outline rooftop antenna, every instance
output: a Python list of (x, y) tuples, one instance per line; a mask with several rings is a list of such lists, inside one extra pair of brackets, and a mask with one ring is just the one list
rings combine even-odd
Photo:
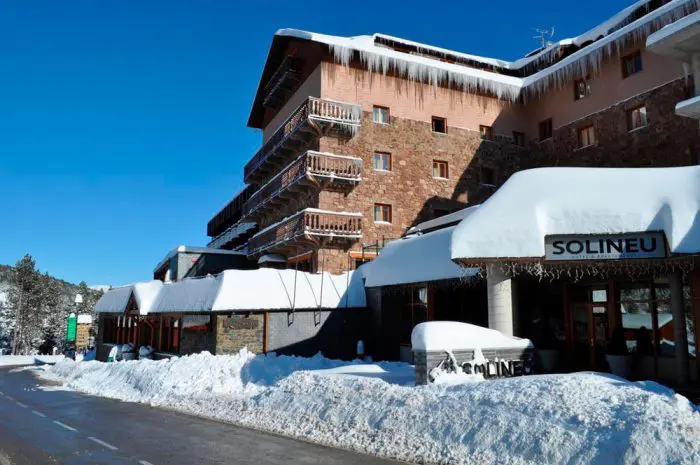
[(546, 39), (548, 38), (546, 37), (553, 38), (555, 30), (554, 25), (549, 29), (531, 28), (538, 34), (532, 37), (540, 40), (541, 48), (543, 49), (553, 44), (554, 43)]

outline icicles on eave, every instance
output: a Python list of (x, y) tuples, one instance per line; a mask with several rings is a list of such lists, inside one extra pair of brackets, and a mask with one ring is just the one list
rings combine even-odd
[[(425, 83), (435, 87), (442, 85), (463, 90), (470, 93), (483, 92), (495, 95), (500, 99), (514, 101), (519, 98), (520, 86), (499, 82), (492, 79), (471, 76), (465, 73), (455, 73), (439, 67), (424, 64), (409, 60), (405, 60), (363, 50), (358, 50), (359, 60), (362, 65), (367, 68), (369, 72), (385, 75), (392, 72), (411, 81)], [(354, 49), (336, 44), (328, 44), (336, 62), (348, 67), (353, 56)]]
[[(588, 75), (593, 76), (599, 73), (604, 61), (617, 55), (629, 45), (642, 42), (652, 33), (667, 25), (680, 19), (698, 10), (698, 0), (690, 0), (680, 4), (674, 8), (647, 21), (635, 28), (604, 44), (597, 45), (593, 44), (587, 46), (593, 48), (578, 59), (565, 65), (557, 64), (552, 65), (552, 68), (541, 71), (543, 77), (537, 78), (523, 89), (523, 95), (525, 99), (537, 97), (554, 88), (560, 88), (577, 78), (584, 77)], [(603, 38), (601, 42), (607, 40)]]

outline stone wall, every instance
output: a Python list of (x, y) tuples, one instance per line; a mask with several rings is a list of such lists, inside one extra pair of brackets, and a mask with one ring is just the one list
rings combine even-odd
[(249, 313), (245, 314), (234, 314), (230, 316), (220, 315), (216, 315), (216, 335), (215, 354), (231, 354), (236, 353), (245, 347), (251, 352), (256, 353), (262, 353), (264, 349), (265, 325), (265, 313)]
[(183, 330), (181, 334), (179, 354), (180, 353), (185, 355), (207, 351), (214, 354), (216, 350), (216, 335), (214, 332), (190, 331)]
[[(675, 115), (675, 104), (686, 98), (686, 81), (681, 78), (661, 87), (619, 102), (606, 109), (559, 127), (554, 123), (553, 138), (542, 142), (532, 141), (529, 148), (533, 155), (523, 165), (527, 167), (558, 166), (599, 167), (661, 167), (690, 165), (698, 163), (697, 150), (700, 145), (697, 121)], [(627, 110), (642, 105), (646, 105), (648, 122), (648, 126), (629, 132), (627, 126)], [(589, 125), (594, 125), (596, 142), (593, 146), (578, 148), (578, 130)]]

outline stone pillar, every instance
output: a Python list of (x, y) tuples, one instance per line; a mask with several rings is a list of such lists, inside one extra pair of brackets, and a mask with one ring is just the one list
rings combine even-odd
[(683, 298), (682, 279), (680, 272), (673, 272), (668, 277), (671, 295), (671, 308), (673, 316), (673, 320), (675, 341), (675, 362), (677, 366), (677, 377), (676, 381), (680, 386), (687, 385), (689, 380), (689, 364), (688, 341), (685, 315)]
[(497, 266), (488, 267), (487, 274), (488, 323), (490, 328), (497, 330), (507, 335), (514, 336), (514, 319), (515, 311), (514, 286), (512, 279), (508, 278)]

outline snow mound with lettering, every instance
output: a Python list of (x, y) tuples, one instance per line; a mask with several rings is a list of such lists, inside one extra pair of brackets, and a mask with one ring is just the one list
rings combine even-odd
[(160, 406), (325, 444), (412, 462), (463, 464), (700, 464), (700, 412), (687, 399), (655, 383), (631, 383), (615, 377), (593, 373), (535, 376), (459, 384), (416, 386), (387, 382), (393, 374), (410, 372), (410, 365), (398, 363), (363, 364), (330, 360), (320, 357), (255, 356), (245, 350), (230, 356), (214, 356), (206, 353), (165, 360), (110, 363), (61, 361), (41, 375), (61, 382), (67, 387), (90, 394)]

